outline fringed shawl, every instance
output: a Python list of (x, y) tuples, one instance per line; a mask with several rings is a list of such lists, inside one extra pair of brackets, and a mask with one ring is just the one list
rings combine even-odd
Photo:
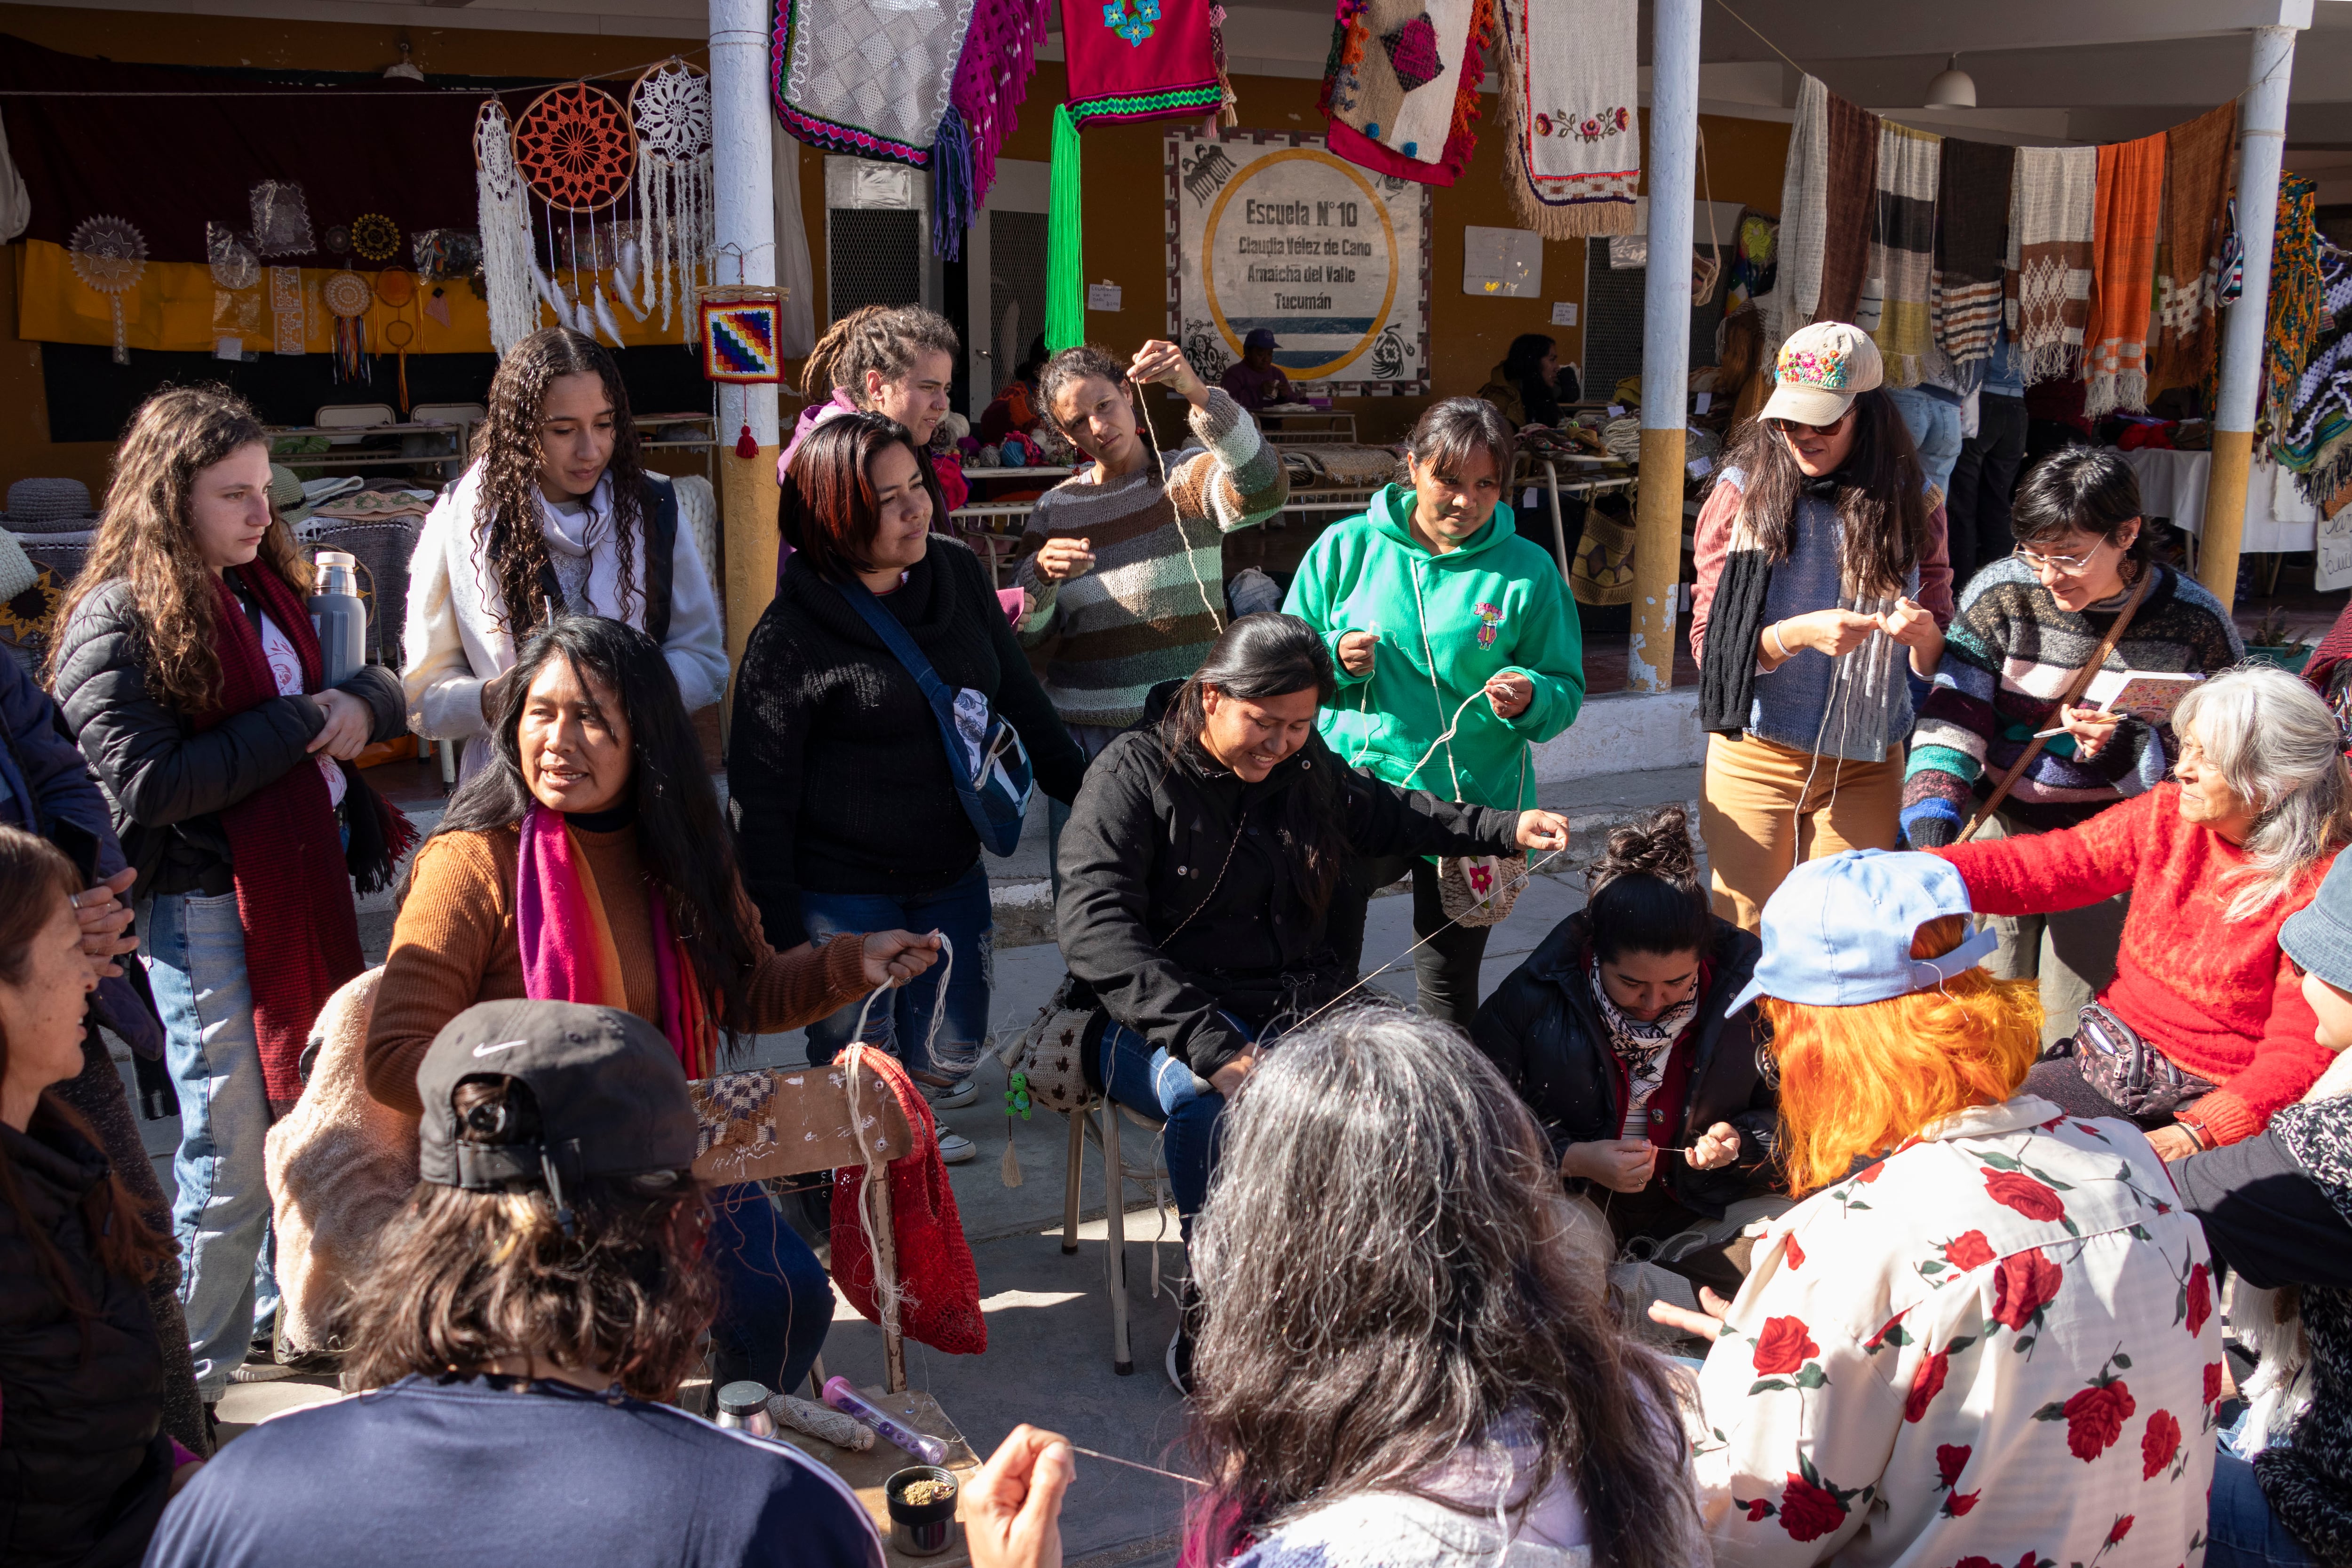
[(1502, 26), (1498, 49), (1506, 135), (1511, 153), (1504, 181), (1521, 222), (1550, 240), (1633, 233), (1641, 174), (1641, 139), (1637, 115), (1636, 0), (1500, 0)]
[(1481, 56), (1497, 29), (1494, 0), (1362, 0), (1337, 21), (1318, 107), (1328, 120), (1328, 150), (1375, 173), (1441, 186), (1452, 186), (1475, 151), (1479, 88), (1485, 76)]
[(1826, 106), (1827, 138), (1826, 217), (1819, 299), (1811, 321), (1853, 321), (1868, 274), (1872, 237), (1877, 216), (1877, 172), (1881, 138), (1880, 118), (1832, 93)]
[(2116, 409), (2145, 409), (2147, 395), (2146, 353), (2167, 138), (2159, 134), (2099, 147), (2094, 241), (2095, 286), (2085, 357), (2085, 416), (2095, 420)]
[(1876, 215), (1871, 240), (1870, 276), (1880, 300), (1877, 320), (1870, 329), (1882, 352), (1888, 384), (1909, 387), (1920, 380), (1921, 361), (1932, 346), (1929, 330), (1930, 280), (1942, 137), (1882, 121), (1875, 189)]
[(2159, 331), (2149, 356), (2150, 395), (2169, 387), (2200, 384), (2219, 341), (2214, 330), (2221, 254), (2227, 233), (2228, 174), (2236, 137), (2235, 100), (2167, 132), (2165, 248), (2158, 282)]
[(2020, 148), (2012, 186), (2006, 291), (2010, 305), (2010, 326), (2028, 383), (2074, 377), (2079, 373), (2090, 307), (2094, 228), (2097, 187), (2098, 148)]

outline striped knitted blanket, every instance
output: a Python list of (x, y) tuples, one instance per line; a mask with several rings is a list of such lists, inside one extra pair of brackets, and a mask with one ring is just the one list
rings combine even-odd
[[(1915, 848), (1948, 844), (2040, 730), (2054, 725), (2057, 703), (2074, 676), (2094, 655), (2122, 604), (2121, 596), (2079, 613), (2063, 611), (2022, 563), (2011, 555), (1986, 567), (1969, 583), (1947, 635), (1946, 651), (1912, 737), (1901, 811), (1904, 834)], [(2070, 737), (2054, 737), (2021, 777), (2002, 810), (2034, 832), (2073, 826), (2123, 798), (2143, 793), (2164, 781), (2176, 748), (2169, 731), (2126, 721), (2116, 740), (2093, 762), (2080, 758)], [(2205, 587), (2160, 565), (2160, 577), (2104, 668), (2214, 674), (2243, 658), (2242, 642), (2228, 615)]]
[(1978, 384), (1990, 358), (2000, 321), (2006, 229), (2015, 150), (2006, 146), (1947, 137), (1942, 145), (1938, 182), (1935, 273), (1931, 280), (1931, 331), (1937, 346), (1951, 363), (1956, 378), (1965, 390)]
[[(1017, 583), (1034, 595), (1037, 607), (1021, 626), (1021, 641), (1034, 647), (1050, 644), (1044, 686), (1065, 723), (1125, 728), (1140, 719), (1146, 694), (1158, 682), (1191, 677), (1228, 616), (1223, 595), (1223, 536), (1272, 518), (1288, 499), (1288, 486), (1277, 450), (1264, 442), (1253, 420), (1222, 390), (1212, 388), (1205, 406), (1191, 414), (1192, 433), (1205, 448), (1170, 458), (1164, 491), (1152, 464), (1101, 485), (1067, 480), (1039, 499), (1024, 535)], [(1096, 557), (1092, 571), (1057, 585), (1036, 574), (1034, 552), (1049, 537), (1084, 537)]]
[(1942, 137), (1882, 121), (1876, 177), (1876, 216), (1871, 240), (1869, 273), (1879, 296), (1879, 315), (1872, 331), (1884, 358), (1887, 384), (1899, 386), (1916, 385), (1920, 378), (1920, 360), (1933, 346), (1929, 328), (1931, 271)]
[(2012, 184), (2006, 289), (2009, 329), (2019, 351), (2028, 384), (2078, 375), (2090, 308), (2098, 148), (2020, 148)]

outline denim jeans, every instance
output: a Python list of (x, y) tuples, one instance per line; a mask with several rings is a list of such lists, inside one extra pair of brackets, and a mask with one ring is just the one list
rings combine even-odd
[(2307, 1568), (2313, 1561), (2294, 1536), (2278, 1521), (2260, 1489), (2251, 1463), (2225, 1450), (2217, 1454), (2209, 1500), (2207, 1568)]
[(1948, 493), (1952, 473), (1963, 447), (1961, 407), (1916, 387), (1886, 387), (1887, 395), (1894, 401), (1914, 440), (1927, 481), (1941, 493)]
[(715, 1188), (710, 1199), (714, 1214), (708, 1253), (721, 1283), (720, 1307), (712, 1329), (713, 1388), (747, 1377), (773, 1391), (798, 1394), (824, 1342), (833, 1317), (833, 1299), (825, 1270), (807, 1244), (787, 1226), (759, 1184), (746, 1184)]
[[(1111, 1100), (1164, 1121), (1163, 1149), (1171, 1190), (1178, 1206), (1183, 1235), (1188, 1244), (1193, 1221), (1203, 1203), (1217, 1156), (1225, 1098), (1194, 1074), (1189, 1064), (1116, 1022), (1107, 1022), (1100, 1040), (1100, 1075)], [(1227, 1014), (1226, 1020), (1248, 1034), (1247, 1026)]]
[[(952, 973), (949, 979), (939, 1042), (945, 1052), (970, 1057), (987, 1037), (992, 973), (992, 919), (987, 868), (977, 862), (961, 879), (934, 893), (909, 898), (871, 894), (801, 891), (801, 911), (809, 940), (819, 947), (838, 932), (901, 929), (919, 933), (940, 930), (952, 945)], [(932, 1071), (927, 1039), (940, 987), (940, 963), (914, 981), (876, 1000), (866, 1028), (866, 1041), (892, 1051), (910, 1074)], [(865, 998), (806, 1027), (807, 1059), (812, 1066), (828, 1063), (853, 1037)]]
[(274, 1316), (278, 1299), (268, 1246), (272, 1212), (264, 1179), (265, 1139), (269, 1121), (236, 900), (233, 893), (220, 896), (163, 895), (154, 899), (146, 919), (149, 976), (166, 1035), (166, 1061), (180, 1100), (182, 1131), (174, 1160), (173, 1227), (182, 1267), (180, 1290), (199, 1393), (209, 1403), (223, 1396), (230, 1372), (246, 1360), (256, 1322)]

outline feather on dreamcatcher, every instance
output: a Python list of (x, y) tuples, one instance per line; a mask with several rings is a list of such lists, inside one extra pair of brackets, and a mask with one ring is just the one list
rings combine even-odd
[(343, 268), (329, 276), (320, 286), (320, 300), (334, 319), (332, 355), (335, 379), (341, 384), (373, 379), (365, 355), (365, 319), (373, 302), (374, 291), (368, 280), (357, 272)]
[(638, 153), (635, 184), (636, 234), (621, 241), (614, 279), (620, 298), (640, 321), (649, 318), (658, 294), (664, 331), (669, 330), (674, 306), (682, 318), (685, 342), (698, 341), (699, 314), (694, 303), (698, 288), (705, 282), (715, 237), (711, 88), (708, 73), (676, 58), (640, 75), (631, 91), (628, 108)]

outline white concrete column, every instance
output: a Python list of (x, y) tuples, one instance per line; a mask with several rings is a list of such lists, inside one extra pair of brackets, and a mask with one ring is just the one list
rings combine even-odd
[(2278, 190), (2296, 31), (2284, 26), (2252, 28), (2248, 89), (2240, 102), (2241, 150), (2237, 207), (2243, 252), (2242, 297), (2224, 310), (2210, 467), (2199, 556), (2199, 578), (2227, 607), (2232, 604), (2242, 547), (2244, 514), (2263, 376), (2263, 359)]
[(1660, 691), (1671, 687), (1683, 510), (1698, 90), (1702, 0), (1654, 0), (1652, 87), (1646, 164), (1648, 246), (1643, 321), (1641, 474), (1633, 560), (1635, 581), (1627, 684), (1633, 690)]
[[(770, 9), (764, 0), (709, 0), (709, 64), (713, 105), (715, 237), (717, 249), (712, 282), (774, 285), (777, 277), (772, 146), (768, 98)], [(719, 385), (717, 464), (721, 480), (726, 626), (731, 665), (739, 660), (752, 626), (772, 595), (778, 551), (776, 462), (779, 449), (778, 388), (773, 384)], [(752, 458), (739, 458), (735, 443), (747, 425), (758, 451)]]

